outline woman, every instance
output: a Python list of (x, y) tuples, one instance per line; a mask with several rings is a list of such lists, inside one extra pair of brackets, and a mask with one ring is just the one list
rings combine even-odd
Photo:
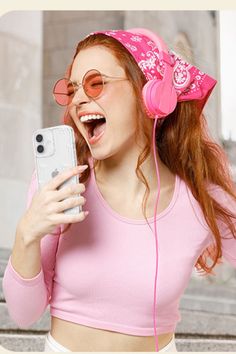
[[(79, 43), (66, 77), (55, 83), (54, 96), (58, 104), (67, 106), (64, 123), (72, 126), (75, 134), (79, 168), (63, 171), (38, 192), (36, 177), (34, 172), (29, 190), (27, 209), (17, 225), (15, 244), (4, 275), (3, 288), (10, 315), (20, 327), (28, 327), (40, 318), (50, 303), (51, 329), (46, 337), (45, 351), (176, 351), (175, 338), (175, 328), (180, 319), (178, 304), (195, 267), (207, 276), (223, 256), (236, 268), (236, 246), (234, 220), (236, 194), (226, 156), (221, 148), (208, 137), (206, 120), (201, 112), (215, 84), (215, 80), (167, 49), (161, 39), (145, 29), (124, 30), (92, 33)], [(64, 181), (76, 173), (80, 175), (80, 183), (72, 190), (67, 188), (57, 189)], [(76, 216), (63, 215), (63, 210), (76, 205), (85, 205), (89, 215), (82, 212)], [(158, 254), (155, 246), (156, 220), (158, 227)], [(84, 193), (85, 198), (71, 198), (78, 193)], [(159, 191), (158, 207), (156, 209), (157, 187)], [(155, 148), (151, 154), (152, 134)], [(156, 296), (153, 309), (153, 288)], [(210, 267), (207, 262), (211, 257), (213, 263)]]

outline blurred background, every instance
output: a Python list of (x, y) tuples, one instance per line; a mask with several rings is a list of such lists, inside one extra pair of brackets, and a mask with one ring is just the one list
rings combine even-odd
[[(74, 52), (77, 42), (89, 33), (96, 30), (115, 29), (126, 29), (134, 27), (146, 27), (160, 35), (171, 49), (178, 53), (185, 59), (219, 81), (204, 110), (212, 138), (224, 148), (229, 158), (233, 178), (236, 183), (236, 125), (234, 120), (236, 115), (235, 92), (236, 72), (234, 68), (236, 50), (234, 45), (236, 36), (236, 11), (20, 11), (7, 13), (0, 18), (0, 74), (2, 85), (0, 89), (0, 157), (1, 161), (0, 180), (0, 193), (2, 200), (0, 207), (1, 234), (0, 239), (0, 343), (9, 350), (28, 351), (42, 350), (43, 336), (49, 328), (49, 318), (48, 313), (28, 331), (19, 330), (9, 317), (4, 301), (1, 285), (1, 278), (14, 241), (17, 222), (25, 210), (27, 191), (34, 167), (32, 148), (32, 134), (34, 130), (44, 127), (58, 125), (64, 111), (53, 101), (52, 90), (55, 81), (63, 76)], [(236, 270), (226, 263), (216, 268), (216, 277), (211, 276), (203, 279), (193, 272), (190, 284), (181, 302), (182, 321), (177, 328), (177, 350), (185, 351), (236, 351)]]

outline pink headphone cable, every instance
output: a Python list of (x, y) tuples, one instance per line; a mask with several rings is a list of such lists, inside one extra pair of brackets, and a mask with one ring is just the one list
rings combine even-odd
[(158, 118), (156, 115), (153, 130), (153, 146), (154, 156), (156, 168), (158, 184), (158, 192), (155, 206), (154, 213), (154, 228), (155, 232), (156, 248), (156, 272), (155, 276), (154, 293), (154, 308), (153, 312), (154, 326), (154, 333), (155, 337), (156, 351), (159, 351), (158, 344), (158, 338), (156, 332), (156, 283), (158, 271), (158, 245), (157, 236), (156, 221), (157, 205), (159, 200), (160, 190), (160, 178), (157, 160), (156, 155), (156, 145), (155, 138), (156, 126)]

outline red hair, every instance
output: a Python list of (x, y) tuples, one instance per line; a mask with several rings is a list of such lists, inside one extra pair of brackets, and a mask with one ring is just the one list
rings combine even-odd
[[(204, 275), (214, 274), (213, 269), (217, 263), (221, 263), (222, 251), (220, 231), (216, 220), (222, 219), (229, 228), (236, 239), (236, 231), (232, 219), (236, 217), (221, 205), (208, 193), (206, 183), (212, 183), (218, 185), (236, 201), (236, 193), (234, 183), (231, 176), (229, 162), (227, 156), (222, 148), (210, 138), (205, 117), (201, 112), (197, 101), (177, 102), (175, 110), (165, 119), (158, 120), (156, 134), (156, 147), (161, 160), (173, 174), (177, 174), (187, 184), (202, 210), (205, 219), (212, 233), (215, 242), (200, 255), (195, 265), (196, 269)], [(154, 120), (145, 118), (147, 114), (142, 99), (142, 87), (146, 83), (146, 79), (132, 55), (116, 40), (103, 34), (95, 34), (87, 37), (78, 44), (74, 57), (82, 50), (97, 45), (110, 49), (113, 54), (119, 61), (132, 85), (137, 98), (137, 112), (138, 116), (136, 128), (135, 140), (138, 145), (139, 138), (144, 138), (145, 146), (138, 158), (135, 172), (137, 176), (146, 187), (142, 205), (143, 214), (146, 220), (146, 202), (150, 193), (149, 185), (140, 167), (149, 156), (152, 148), (152, 132)], [(76, 136), (76, 145), (78, 160), (78, 164), (87, 164), (90, 156), (90, 151), (85, 140), (78, 130), (67, 111), (63, 121), (73, 128)], [(91, 173), (89, 167), (82, 174), (80, 179), (81, 183), (86, 183)], [(208, 257), (214, 262), (211, 266), (206, 265)], [(68, 69), (68, 77), (70, 74), (73, 62)], [(94, 168), (98, 165), (100, 161), (94, 161)]]

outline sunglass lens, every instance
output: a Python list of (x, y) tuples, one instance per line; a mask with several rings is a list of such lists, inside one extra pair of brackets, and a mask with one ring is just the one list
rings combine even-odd
[(83, 86), (86, 94), (88, 97), (94, 98), (98, 97), (101, 93), (103, 89), (103, 80), (102, 76), (99, 72), (94, 70), (95, 71), (91, 71), (85, 75), (83, 82)]
[(68, 105), (71, 101), (73, 97), (74, 93), (74, 89), (73, 85), (71, 81), (65, 78), (58, 80), (55, 85), (53, 90), (53, 94), (55, 99), (58, 104), (63, 106)]

